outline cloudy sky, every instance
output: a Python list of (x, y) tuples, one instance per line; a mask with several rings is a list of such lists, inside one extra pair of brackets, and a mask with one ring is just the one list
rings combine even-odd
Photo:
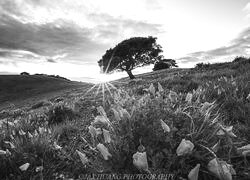
[[(180, 67), (192, 67), (198, 62), (214, 62), (232, 60), (233, 57), (241, 55), (250, 56), (250, 4), (249, 0), (0, 0), (0, 74), (17, 73), (24, 71), (32, 73), (39, 73), (56, 74), (80, 81), (82, 77), (97, 78), (103, 77), (99, 74), (99, 69), (97, 62), (108, 48), (112, 47), (124, 39), (136, 36), (154, 36), (158, 37), (158, 43), (162, 45), (165, 57), (176, 59)], [(149, 67), (136, 71), (140, 72), (152, 69)]]

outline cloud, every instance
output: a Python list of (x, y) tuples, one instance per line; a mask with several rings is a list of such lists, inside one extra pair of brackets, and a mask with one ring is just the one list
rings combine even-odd
[(38, 0), (0, 0), (0, 48), (6, 50), (1, 52), (0, 51), (0, 56), (5, 57), (14, 57), (25, 58), (33, 60), (36, 59), (44, 59), (45, 61), (56, 62), (57, 60), (61, 60), (75, 62), (96, 62), (103, 54), (106, 50), (125, 38), (128, 38), (132, 36), (143, 36), (156, 35), (162, 32), (161, 29), (161, 25), (149, 23), (144, 21), (138, 21), (121, 17), (115, 17), (105, 13), (98, 13), (94, 12), (86, 5), (77, 3), (77, 2), (69, 4), (69, 2), (65, 0), (60, 1)]
[(178, 60), (182, 63), (191, 63), (191, 62), (195, 63), (205, 61), (209, 61), (228, 60), (233, 58), (237, 56), (250, 56), (250, 26), (243, 31), (233, 40), (231, 42), (229, 45), (221, 47), (207, 51), (202, 51), (196, 52), (189, 54), (185, 57), (179, 58)]

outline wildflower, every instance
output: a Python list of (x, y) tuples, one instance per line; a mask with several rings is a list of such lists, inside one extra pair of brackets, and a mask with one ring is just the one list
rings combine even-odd
[(103, 134), (105, 143), (110, 143), (111, 141), (111, 139), (109, 131), (105, 129), (103, 129)]
[(33, 138), (33, 135), (29, 132), (28, 131), (28, 136), (29, 138)]
[(28, 163), (26, 163), (22, 165), (18, 168), (22, 171), (25, 171), (29, 168), (30, 164)]
[(40, 134), (44, 133), (46, 131), (44, 127), (39, 127), (38, 131), (39, 131)]
[(99, 143), (97, 146), (97, 148), (102, 155), (105, 160), (108, 160), (110, 156), (111, 158), (112, 156), (109, 152), (108, 150), (103, 144)]
[(249, 153), (250, 155), (250, 144), (243, 146), (239, 148), (237, 148), (237, 151), (243, 155), (244, 156), (248, 155)]
[(58, 150), (62, 149), (61, 145), (60, 147), (55, 141), (54, 144), (53, 144), (56, 150)]
[(95, 123), (101, 123), (109, 125), (110, 123), (108, 118), (104, 116), (96, 116), (94, 122)]
[(189, 105), (192, 101), (193, 94), (192, 93), (188, 93), (186, 96), (185, 101), (189, 103)]
[(194, 147), (194, 145), (191, 141), (183, 139), (182, 140), (178, 147), (176, 151), (177, 155), (180, 156), (185, 155), (191, 153)]
[(6, 155), (7, 154), (6, 151), (2, 150), (0, 150), (0, 155)]
[(233, 165), (228, 164), (224, 161), (220, 161), (215, 158), (211, 160), (208, 164), (208, 170), (211, 172), (217, 177), (221, 180), (232, 180), (232, 175), (235, 175), (236, 173), (232, 166)]
[(115, 118), (117, 121), (120, 121), (121, 119), (119, 114), (115, 108), (110, 109), (113, 111)]
[(155, 97), (155, 88), (153, 84), (152, 82), (148, 90), (148, 91), (154, 95)]
[(203, 103), (203, 104), (200, 110), (203, 114), (207, 114), (205, 113), (207, 112), (213, 107), (214, 103), (215, 102), (209, 103), (210, 102), (207, 102)]
[(10, 145), (11, 149), (14, 149), (15, 148), (14, 144), (9, 141), (4, 141), (5, 143)]
[(158, 90), (159, 92), (163, 92), (164, 90), (160, 83), (158, 81)]
[(177, 101), (177, 97), (178, 97), (177, 93), (171, 90), (170, 89), (169, 98), (172, 102), (176, 102)]
[(88, 159), (86, 156), (87, 155), (83, 153), (77, 150), (76, 151), (78, 154), (84, 166), (87, 162), (88, 163), (89, 160)]
[(133, 163), (136, 168), (140, 170), (147, 171), (148, 171), (148, 165), (146, 152), (135, 152), (137, 153), (133, 154)]
[(246, 99), (249, 100), (250, 100), (250, 93), (249, 93)]
[(199, 170), (200, 168), (200, 164), (198, 164), (189, 172), (188, 177), (189, 180), (198, 180)]
[(169, 127), (163, 120), (160, 120), (162, 128), (163, 128), (165, 134), (165, 132), (170, 132), (170, 128)]
[(39, 166), (35, 168), (37, 169), (34, 171), (38, 172), (41, 172), (43, 170), (43, 166)]
[(100, 114), (101, 115), (107, 118), (106, 112), (105, 111), (103, 107), (102, 106), (98, 106), (100, 107), (97, 107), (97, 110)]
[(100, 134), (102, 134), (102, 132), (100, 128), (96, 128), (91, 125), (87, 128), (89, 129), (89, 133), (90, 133), (93, 139)]
[(19, 134), (21, 135), (25, 135), (26, 133), (21, 129), (20, 131), (19, 129)]
[(221, 124), (220, 127), (220, 128), (218, 132), (217, 131), (217, 135), (220, 135), (218, 136), (222, 135), (226, 135), (230, 137), (238, 137), (233, 133), (232, 128), (233, 130), (233, 126), (225, 127), (224, 128)]

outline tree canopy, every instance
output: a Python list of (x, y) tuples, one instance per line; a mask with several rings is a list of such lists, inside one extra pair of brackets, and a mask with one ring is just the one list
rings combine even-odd
[(155, 63), (157, 61), (158, 61), (164, 57), (161, 55), (159, 55), (162, 51), (162, 47), (158, 44), (156, 42), (157, 37), (148, 36), (150, 37), (135, 37), (125, 40), (121, 42), (113, 48), (108, 49), (106, 52), (98, 62), (99, 65), (102, 69), (104, 73), (111, 73), (115, 71), (126, 71), (131, 79), (135, 78), (131, 71), (136, 68)]
[(175, 60), (171, 59), (163, 59), (158, 61), (157, 61), (154, 66), (153, 71), (164, 69), (168, 69), (174, 67), (178, 67), (178, 66)]

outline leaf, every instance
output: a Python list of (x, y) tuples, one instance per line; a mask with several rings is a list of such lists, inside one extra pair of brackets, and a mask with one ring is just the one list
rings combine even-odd
[(89, 160), (88, 159), (86, 156), (87, 155), (77, 150), (76, 151), (79, 156), (81, 160), (83, 165), (86, 165), (84, 164), (88, 163)]
[(59, 146), (55, 141), (54, 144), (53, 144), (55, 149), (57, 150), (61, 150), (62, 148), (63, 147)]
[(25, 171), (29, 168), (30, 164), (28, 163), (26, 163), (22, 165), (18, 168), (22, 171)]
[(200, 167), (200, 164), (198, 164), (194, 167), (196, 168), (194, 168), (189, 172), (188, 177), (189, 180), (198, 180), (199, 171)]
[(165, 134), (165, 132), (170, 132), (170, 128), (169, 127), (163, 120), (160, 120), (162, 128), (163, 128)]
[(110, 123), (109, 119), (107, 117), (103, 116), (96, 116), (94, 122), (95, 123), (101, 123), (109, 125)]
[(103, 144), (99, 143), (97, 146), (97, 148), (102, 155), (105, 160), (108, 160), (110, 156), (111, 158), (112, 156), (109, 152), (108, 150)]
[(110, 143), (111, 141), (111, 139), (109, 131), (105, 129), (103, 129), (103, 134), (105, 143)]

